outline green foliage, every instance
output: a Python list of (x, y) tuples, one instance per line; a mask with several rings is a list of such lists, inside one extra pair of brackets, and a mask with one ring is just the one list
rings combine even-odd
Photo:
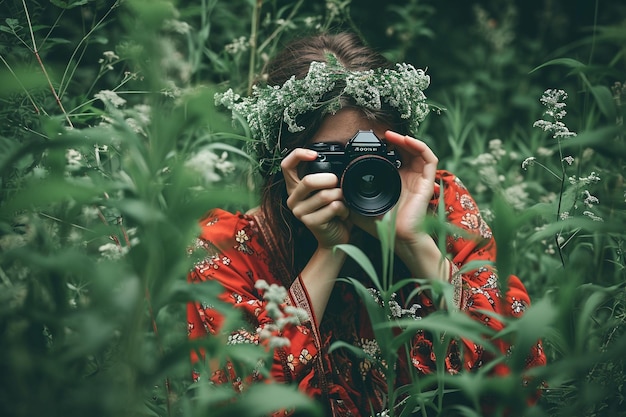
[[(459, 175), (477, 199), (498, 240), (500, 275), (520, 275), (535, 302), (522, 319), (510, 322), (501, 335), (519, 347), (508, 357), (495, 357), (511, 364), (511, 376), (491, 378), (488, 367), (478, 373), (414, 375), (413, 383), (394, 392), (393, 369), (388, 369), (390, 401), (410, 393), (401, 415), (480, 415), (479, 398), (492, 397), (495, 411), (530, 416), (625, 416), (626, 283), (626, 152), (624, 118), (626, 111), (625, 6), (616, 2), (584, 5), (575, 13), (568, 2), (476, 1), (449, 0), (445, 5), (430, 1), (298, 1), (6, 0), (0, 2), (0, 342), (0, 412), (3, 416), (60, 415), (214, 416), (265, 415), (276, 409), (296, 407), (305, 415), (318, 415), (319, 409), (290, 386), (263, 383), (237, 395), (231, 388), (208, 384), (208, 368), (200, 365), (201, 382), (191, 384), (190, 350), (205, 350), (208, 360), (223, 364), (227, 358), (248, 374), (269, 354), (261, 347), (232, 348), (220, 335), (193, 342), (186, 339), (185, 304), (192, 299), (219, 305), (215, 285), (188, 286), (184, 277), (199, 255), (189, 253), (198, 230), (196, 220), (214, 206), (244, 210), (258, 203), (258, 195), (243, 147), (245, 134), (233, 128), (229, 117), (214, 108), (213, 94), (230, 87), (244, 94), (261, 73), (264, 62), (288, 38), (318, 29), (353, 29), (389, 57), (427, 68), (433, 82), (426, 94), (443, 112), (431, 115), (419, 133), (437, 151), (441, 166)], [(385, 358), (391, 363), (416, 326), (440, 335), (435, 346), (439, 362), (453, 337), (484, 341), (485, 329), (449, 307), (419, 322), (401, 323), (404, 331), (394, 334), (386, 313), (359, 282), (352, 282), (367, 304)], [(545, 111), (539, 100), (544, 89), (564, 89), (569, 95), (564, 123), (578, 136), (556, 139), (532, 125)], [(550, 362), (529, 375), (548, 384), (537, 406), (528, 407), (518, 382), (524, 372), (523, 353), (541, 336)], [(382, 221), (384, 275), (369, 270), (383, 298), (415, 280), (391, 281), (392, 227)], [(422, 282), (423, 288), (450, 306), (450, 288)], [(367, 268), (369, 260), (353, 246), (339, 247)], [(241, 323), (236, 313), (220, 306), (231, 329)], [(447, 231), (436, 219), (428, 226), (437, 234)], [(447, 399), (459, 397), (466, 401), (449, 406)], [(339, 342), (333, 349), (356, 349)], [(533, 156), (533, 165), (521, 163)]]

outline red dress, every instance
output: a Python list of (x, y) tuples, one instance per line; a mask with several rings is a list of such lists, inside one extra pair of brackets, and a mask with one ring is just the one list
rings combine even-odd
[[(291, 277), (273, 256), (273, 236), (259, 216), (238, 213), (233, 214), (218, 209), (209, 213), (201, 222), (202, 232), (196, 246), (206, 249), (206, 255), (188, 275), (191, 282), (218, 280), (224, 288), (222, 299), (243, 311), (251, 326), (229, 335), (229, 343), (259, 343), (259, 329), (272, 322), (264, 307), (266, 303), (254, 284), (259, 280), (288, 288), (288, 298), (284, 304), (299, 307), (308, 312), (310, 319), (297, 325), (286, 325), (280, 335), (290, 340), (289, 346), (275, 349), (271, 373), (275, 380), (296, 383), (303, 392), (324, 401), (334, 416), (370, 416), (372, 408), (379, 413), (385, 406), (384, 397), (387, 387), (381, 363), (352, 354), (348, 349), (334, 349), (329, 355), (328, 348), (333, 342), (340, 340), (361, 348), (373, 358), (381, 354), (363, 303), (351, 284), (341, 281), (336, 282), (321, 323), (314, 317), (306, 291), (298, 276)], [(509, 279), (506, 296), (501, 297), (497, 276), (492, 265), (495, 260), (496, 249), (490, 228), (483, 220), (475, 202), (458, 178), (445, 171), (438, 171), (431, 209), (436, 213), (442, 187), (447, 221), (469, 234), (452, 233), (446, 237), (446, 250), (453, 266), (450, 280), (454, 288), (454, 304), (472, 318), (497, 331), (503, 327), (502, 323), (481, 311), (492, 311), (503, 316), (520, 316), (530, 304), (528, 294), (519, 279), (513, 276)], [(435, 358), (432, 338), (428, 331), (417, 330), (412, 337), (406, 354), (398, 356), (405, 359), (397, 365), (399, 385), (411, 382), (403, 372), (409, 360), (418, 373), (427, 374), (435, 371)], [(415, 289), (416, 284), (411, 288), (405, 288), (393, 297), (390, 306), (395, 318), (419, 320), (437, 309), (424, 291), (406, 301), (409, 292)], [(448, 351), (445, 363), (447, 373), (456, 373), (463, 369), (476, 369), (490, 359), (482, 347), (471, 341), (462, 340), (462, 348), (453, 343)], [(220, 330), (220, 315), (209, 306), (196, 302), (188, 305), (188, 329), (191, 338), (203, 337), (208, 333), (217, 334)], [(239, 376), (230, 368), (215, 370), (211, 379), (217, 383), (232, 382), (239, 390), (245, 382), (259, 377)], [(357, 266), (348, 262), (340, 276), (355, 277), (367, 287), (374, 287), (365, 273)], [(526, 366), (544, 365), (546, 360), (539, 341), (529, 354)], [(486, 261), (485, 265), (469, 271), (457, 272), (466, 264), (473, 261)], [(394, 269), (400, 278), (409, 277), (408, 271), (401, 265)], [(505, 365), (497, 365), (494, 373), (507, 373)], [(371, 248), (370, 259), (380, 252), (379, 248)], [(503, 341), (498, 346), (504, 353), (508, 347)], [(379, 293), (373, 288), (370, 293), (376, 298)]]

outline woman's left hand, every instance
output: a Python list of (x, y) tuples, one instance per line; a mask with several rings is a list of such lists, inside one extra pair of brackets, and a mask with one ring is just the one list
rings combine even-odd
[[(402, 183), (402, 188), (400, 198), (394, 209), (397, 210), (396, 221), (396, 240), (400, 243), (411, 246), (425, 236), (418, 231), (426, 215), (429, 203), (433, 195), (438, 159), (433, 152), (423, 141), (388, 130), (384, 134), (388, 144), (392, 146), (402, 159), (402, 165), (399, 170)], [(371, 218), (353, 215), (355, 224), (370, 233), (376, 235), (376, 227)]]

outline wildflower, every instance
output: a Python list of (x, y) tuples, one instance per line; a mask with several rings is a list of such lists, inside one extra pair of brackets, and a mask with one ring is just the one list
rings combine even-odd
[(529, 196), (525, 189), (525, 184), (516, 184), (506, 188), (504, 191), (504, 196), (507, 202), (513, 207), (518, 210), (524, 209)]
[(268, 323), (256, 330), (260, 340), (267, 341), (268, 347), (273, 349), (287, 346), (291, 343), (289, 339), (281, 336), (280, 333), (285, 326), (289, 324), (297, 325), (309, 319), (308, 314), (302, 309), (296, 307), (284, 305), (287, 298), (287, 290), (282, 286), (275, 284), (269, 284), (263, 280), (258, 280), (255, 284), (255, 288), (263, 292), (263, 297), (266, 302), (265, 307), (267, 314), (275, 321), (272, 323)]
[(84, 205), (81, 210), (81, 215), (86, 219), (93, 220), (98, 218), (100, 213), (99, 207)]
[(304, 21), (305, 26), (309, 28), (314, 26), (317, 21), (317, 18), (315, 17), (309, 16), (305, 18)]
[[(354, 99), (356, 105), (375, 110), (381, 108), (383, 102), (397, 109), (403, 119), (410, 121), (410, 130), (415, 131), (430, 111), (423, 90), (427, 88), (431, 78), (422, 70), (405, 63), (396, 63), (396, 69), (382, 69), (363, 71), (351, 71), (345, 68), (333, 54), (327, 54), (327, 62), (312, 62), (304, 79), (289, 78), (282, 86), (254, 86), (251, 96), (243, 98), (230, 89), (226, 92), (215, 94), (216, 104), (226, 106), (233, 114), (233, 119), (241, 116), (250, 129), (251, 135), (255, 140), (250, 142), (251, 150), (260, 156), (260, 169), (264, 172), (274, 173), (280, 169), (279, 162), (282, 158), (282, 150), (277, 141), (284, 123), (290, 132), (295, 133), (305, 129), (297, 121), (298, 116), (320, 108), (325, 113), (335, 114), (341, 107), (340, 96), (348, 96)], [(344, 87), (332, 100), (322, 100), (327, 93), (335, 88), (339, 84)]]
[(502, 158), (502, 157), (506, 155), (506, 150), (502, 148), (502, 141), (499, 139), (493, 139), (489, 141), (489, 148), (492, 155), (498, 160)]
[(563, 211), (559, 216), (560, 219), (562, 220), (566, 220), (570, 217), (570, 213), (567, 211)]
[(191, 31), (191, 27), (188, 23), (174, 19), (169, 19), (164, 22), (164, 28), (173, 32), (180, 34), (186, 34)]
[(212, 150), (205, 148), (193, 155), (185, 164), (185, 166), (193, 170), (200, 175), (204, 182), (210, 184), (221, 180), (223, 174), (227, 174), (233, 171), (235, 167), (233, 163), (227, 160), (228, 155), (225, 151), (219, 156), (215, 154)]
[(232, 55), (235, 55), (239, 53), (247, 51), (250, 45), (248, 40), (245, 36), (241, 36), (225, 46), (226, 52)]
[(129, 250), (128, 246), (124, 246), (114, 243), (106, 243), (108, 244), (101, 245), (98, 249), (102, 257), (106, 259), (113, 260), (121, 259)]
[(476, 156), (476, 158), (470, 163), (473, 165), (483, 166), (490, 165), (496, 165), (497, 163), (496, 157), (491, 153), (483, 153)]
[(560, 101), (567, 99), (567, 93), (562, 90), (549, 89), (545, 91), (540, 100), (541, 102), (546, 108), (543, 114), (553, 120), (539, 120), (534, 123), (532, 127), (538, 127), (547, 132), (551, 132), (553, 138), (558, 139), (576, 136), (576, 133), (569, 131), (568, 127), (561, 121), (566, 114), (566, 104)]
[(587, 207), (591, 208), (594, 204), (598, 204), (599, 202), (598, 198), (590, 194), (591, 193), (587, 190), (584, 190), (583, 193), (585, 196), (584, 202), (587, 206)]
[(126, 100), (122, 98), (115, 92), (111, 90), (102, 90), (93, 96), (102, 101), (106, 105), (111, 105), (116, 108), (123, 106), (126, 102)]
[(548, 148), (541, 146), (537, 148), (537, 155), (542, 156), (546, 156), (548, 157), (553, 155), (554, 153), (554, 151)]
[(67, 167), (68, 171), (75, 171), (79, 169), (83, 166), (83, 155), (78, 151), (74, 149), (69, 149), (66, 151), (66, 155)]
[(103, 58), (98, 59), (98, 63), (108, 70), (112, 70), (114, 69), (112, 63), (117, 60), (119, 60), (119, 56), (117, 55), (112, 51), (107, 51), (103, 52)]
[(571, 156), (567, 156), (562, 159), (562, 160), (568, 164), (568, 165), (572, 165), (573, 161), (574, 163), (574, 158)]
[(594, 221), (603, 222), (603, 219), (594, 213), (590, 211), (583, 211), (583, 215), (584, 215), (588, 217)]
[(534, 157), (528, 157), (522, 162), (521, 167), (526, 170), (528, 166), (531, 166), (535, 164), (536, 158)]

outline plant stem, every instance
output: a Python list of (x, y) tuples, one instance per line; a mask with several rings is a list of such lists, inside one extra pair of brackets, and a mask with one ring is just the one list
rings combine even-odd
[(247, 87), (248, 96), (252, 91), (252, 86), (254, 82), (257, 50), (257, 41), (258, 29), (260, 14), (261, 9), (263, 0), (256, 0), (253, 9), (251, 25), (250, 41), (250, 55), (249, 60), (248, 83), (248, 89)]
[[(557, 223), (560, 219), (562, 200), (564, 191), (565, 181), (566, 174), (565, 167), (563, 160), (563, 155), (561, 143), (560, 139), (558, 139), (558, 146), (560, 159), (561, 169), (560, 186), (560, 190), (558, 196), (558, 201), (556, 217)], [(560, 232), (554, 235), (555, 244), (562, 265), (565, 269), (565, 264), (561, 246), (559, 242), (559, 237), (561, 234)]]
[(67, 114), (59, 97), (53, 85), (45, 67), (42, 61), (38, 51), (31, 22), (29, 13), (26, 4), (25, 0), (22, 0), (23, 7), (26, 15), (27, 20), (33, 46), (33, 51), (48, 83), (49, 86), (56, 101), (64, 115), (67, 122), (70, 127), (73, 127), (73, 125)]

